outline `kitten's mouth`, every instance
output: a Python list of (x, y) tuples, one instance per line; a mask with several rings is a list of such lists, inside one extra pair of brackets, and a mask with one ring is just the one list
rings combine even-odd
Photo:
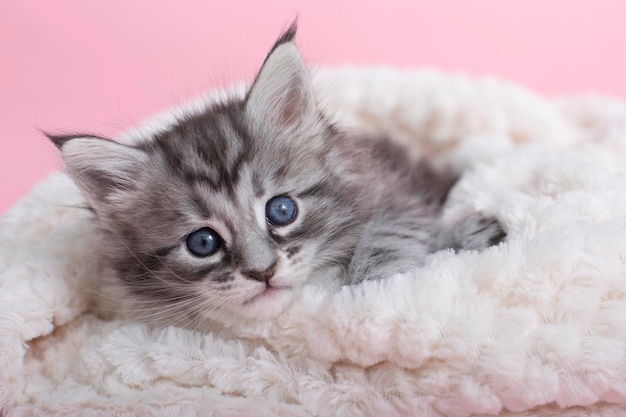
[(293, 290), (291, 286), (275, 286), (267, 285), (261, 292), (247, 300), (242, 305), (250, 305), (262, 299), (273, 298), (280, 293), (282, 293)]

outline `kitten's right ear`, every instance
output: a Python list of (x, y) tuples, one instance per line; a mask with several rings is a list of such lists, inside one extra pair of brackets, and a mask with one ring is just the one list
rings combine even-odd
[(266, 58), (255, 80), (246, 97), (246, 111), (251, 120), (257, 125), (287, 127), (294, 126), (307, 121), (314, 116), (316, 110), (311, 79), (310, 75), (294, 42), (297, 28), (295, 21), (290, 27), (276, 42)]
[(112, 196), (134, 189), (148, 159), (147, 154), (141, 150), (99, 137), (78, 135), (68, 136), (53, 135), (45, 134), (61, 152), (66, 167), (69, 174), (76, 183), (85, 198), (96, 211), (110, 203)]

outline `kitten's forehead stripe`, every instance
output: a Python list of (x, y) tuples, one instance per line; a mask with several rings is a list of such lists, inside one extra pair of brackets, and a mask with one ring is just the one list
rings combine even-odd
[(163, 155), (163, 159), (173, 174), (181, 176), (186, 183), (204, 183), (208, 185), (215, 191), (226, 191), (229, 195), (234, 196), (236, 187), (240, 180), (243, 164), (251, 160), (254, 151), (253, 144), (245, 124), (242, 109), (242, 104), (238, 102), (232, 102), (210, 110), (204, 113), (190, 117), (182, 121), (169, 132), (156, 137), (154, 143), (160, 150)]
[(229, 230), (231, 234), (235, 234), (237, 232), (236, 227), (232, 219), (228, 216), (224, 215), (219, 215), (219, 219), (224, 226)]
[(283, 181), (287, 176), (288, 172), (288, 168), (286, 164), (283, 164), (278, 166), (278, 167), (274, 172), (273, 176), (273, 180), (276, 182)]
[(330, 189), (328, 183), (317, 183), (306, 189), (298, 193), (296, 197), (303, 199), (313, 197), (323, 197), (329, 193), (329, 189), (332, 190), (332, 186)]
[(262, 196), (265, 192), (260, 176), (258, 172), (254, 172), (252, 176), (252, 184), (254, 195), (258, 198)]
[(211, 211), (202, 197), (198, 192), (198, 191), (194, 189), (191, 194), (190, 198), (194, 209), (198, 215), (202, 218), (207, 219), (211, 217), (212, 213)]

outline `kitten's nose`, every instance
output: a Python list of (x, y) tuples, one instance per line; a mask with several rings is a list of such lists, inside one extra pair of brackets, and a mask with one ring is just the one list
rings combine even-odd
[(242, 274), (248, 278), (261, 282), (267, 283), (273, 276), (276, 270), (277, 262), (274, 262), (271, 266), (264, 270), (248, 270), (242, 271)]

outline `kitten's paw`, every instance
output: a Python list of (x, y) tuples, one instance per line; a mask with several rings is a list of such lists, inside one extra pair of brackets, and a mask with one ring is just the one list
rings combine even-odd
[(506, 238), (506, 233), (499, 222), (495, 217), (488, 217), (481, 213), (475, 213), (453, 225), (451, 230), (446, 234), (448, 237), (448, 242), (442, 242), (442, 248), (451, 248), (457, 250), (481, 250), (498, 244)]

